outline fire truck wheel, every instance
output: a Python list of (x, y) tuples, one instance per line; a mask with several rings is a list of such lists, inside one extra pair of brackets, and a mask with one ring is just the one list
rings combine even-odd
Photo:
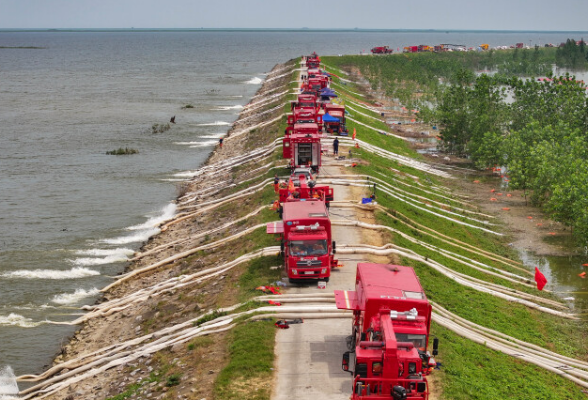
[(329, 282), (330, 278), (331, 277), (327, 277), (323, 279), (325, 282)]

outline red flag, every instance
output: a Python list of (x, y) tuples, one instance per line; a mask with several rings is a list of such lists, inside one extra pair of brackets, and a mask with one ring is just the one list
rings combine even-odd
[(537, 289), (541, 291), (547, 283), (547, 279), (545, 277), (536, 266), (535, 268), (535, 280), (537, 284)]
[(352, 138), (354, 141), (356, 138), (356, 128), (354, 128)]

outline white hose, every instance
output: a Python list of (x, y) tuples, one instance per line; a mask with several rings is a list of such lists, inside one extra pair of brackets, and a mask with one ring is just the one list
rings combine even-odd
[(537, 310), (543, 312), (565, 318), (577, 320), (579, 318), (575, 315), (551, 309), (519, 297), (516, 297), (516, 291), (506, 288), (500, 291), (496, 289), (500, 286), (489, 284), (484, 282), (453, 271), (439, 263), (425, 257), (419, 255), (410, 250), (406, 249), (390, 244), (380, 248), (368, 248), (368, 246), (346, 247), (343, 245), (337, 245), (337, 254), (361, 254), (388, 255), (393, 254), (426, 264), (453, 281), (459, 284), (510, 302), (518, 303)]

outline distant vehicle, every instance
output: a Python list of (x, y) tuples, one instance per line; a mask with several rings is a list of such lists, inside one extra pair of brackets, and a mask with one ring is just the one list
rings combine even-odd
[(371, 53), (374, 54), (390, 54), (394, 51), (387, 46), (379, 46), (371, 49)]
[(348, 130), (346, 127), (345, 106), (331, 103), (329, 103), (324, 105), (325, 114), (323, 117), (323, 121), (326, 131), (330, 133), (334, 133), (343, 136), (348, 136)]

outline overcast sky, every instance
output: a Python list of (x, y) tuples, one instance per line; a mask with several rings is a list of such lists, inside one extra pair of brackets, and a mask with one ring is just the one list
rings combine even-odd
[(534, 30), (557, 31), (588, 31), (588, 0), (371, 0), (298, 0), (294, 1), (274, 0), (40, 0), (0, 0), (0, 28), (211, 28), (351, 28), (374, 29), (431, 29), (454, 30)]

